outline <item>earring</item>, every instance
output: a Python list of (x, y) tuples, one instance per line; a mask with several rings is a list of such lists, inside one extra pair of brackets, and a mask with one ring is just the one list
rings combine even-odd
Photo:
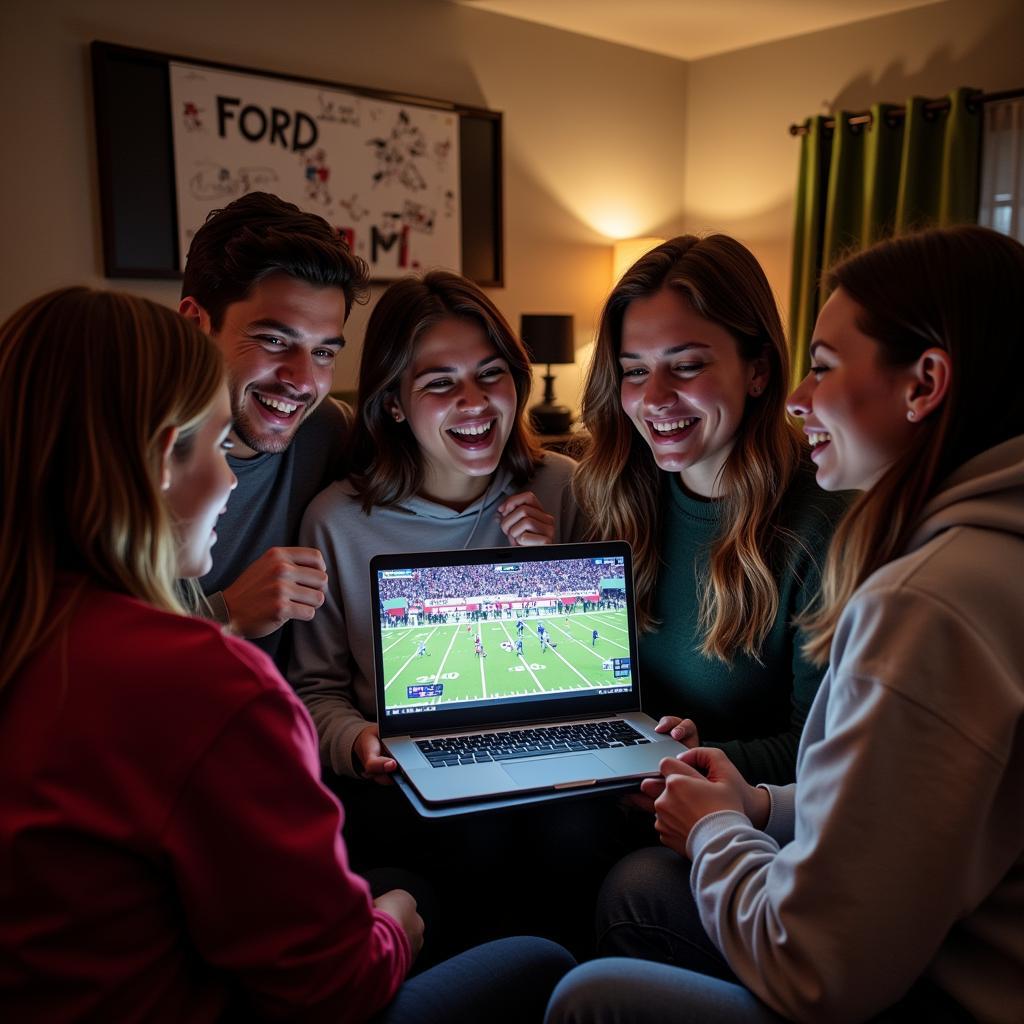
[(916, 417), (915, 411), (911, 409), (907, 413), (907, 419), (910, 421), (914, 421)]
[(761, 392), (761, 386), (757, 385), (754, 385), (751, 390), (751, 394), (754, 396), (758, 396)]

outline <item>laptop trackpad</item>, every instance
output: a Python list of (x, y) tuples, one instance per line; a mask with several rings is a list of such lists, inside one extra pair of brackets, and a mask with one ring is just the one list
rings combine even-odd
[(580, 754), (571, 756), (538, 759), (534, 761), (501, 765), (517, 785), (524, 787), (541, 787), (569, 782), (605, 779), (611, 774), (607, 765), (594, 755), (588, 754)]

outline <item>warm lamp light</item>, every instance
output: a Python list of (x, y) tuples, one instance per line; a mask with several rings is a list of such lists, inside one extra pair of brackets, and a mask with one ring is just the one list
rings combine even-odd
[(521, 319), (520, 334), (534, 364), (547, 364), (547, 372), (544, 378), (545, 386), (543, 400), (530, 409), (530, 417), (536, 430), (544, 434), (560, 434), (568, 432), (572, 424), (572, 413), (569, 408), (556, 402), (554, 391), (554, 377), (551, 373), (551, 363), (571, 364), (575, 359), (573, 315), (545, 314), (522, 314)]
[(641, 237), (643, 238), (621, 239), (614, 242), (612, 286), (616, 285), (628, 269), (642, 256), (665, 241), (665, 239), (654, 237)]

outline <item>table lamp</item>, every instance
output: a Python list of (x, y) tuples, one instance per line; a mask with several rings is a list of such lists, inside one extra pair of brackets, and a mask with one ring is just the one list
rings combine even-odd
[(543, 400), (530, 409), (530, 417), (535, 429), (542, 434), (563, 434), (570, 430), (573, 418), (571, 410), (567, 407), (556, 403), (554, 391), (554, 377), (551, 372), (551, 364), (569, 364), (575, 361), (573, 316), (557, 314), (522, 314), (520, 326), (520, 334), (534, 364), (547, 364), (547, 372), (544, 377), (545, 386)]

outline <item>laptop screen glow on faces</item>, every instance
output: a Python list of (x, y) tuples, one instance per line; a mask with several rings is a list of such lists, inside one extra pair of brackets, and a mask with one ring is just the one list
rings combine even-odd
[(431, 567), (377, 569), (378, 621), (383, 669), (384, 715), (389, 718), (421, 712), (490, 707), (573, 697), (631, 693), (635, 684), (629, 637), (625, 568), (622, 556), (517, 561), (511, 549), (507, 561)]

